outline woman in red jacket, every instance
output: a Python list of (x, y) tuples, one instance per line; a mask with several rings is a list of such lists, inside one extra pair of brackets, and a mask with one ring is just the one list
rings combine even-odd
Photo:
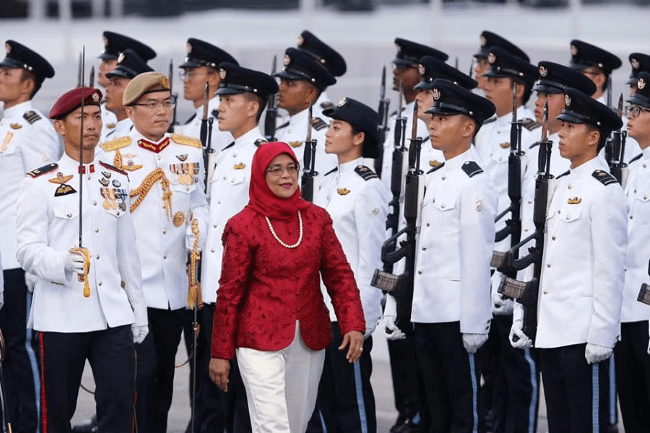
[(246, 389), (253, 432), (304, 432), (313, 411), (326, 348), (332, 338), (330, 320), (320, 289), (320, 277), (328, 289), (344, 338), (339, 350), (347, 350), (347, 360), (355, 363), (362, 351), (365, 323), (359, 292), (352, 272), (332, 227), (332, 221), (326, 211), (302, 199), (298, 185), (299, 164), (291, 148), (286, 143), (267, 143), (258, 148), (253, 160), (249, 203), (244, 210), (229, 220), (223, 235), (224, 250), (222, 275), (220, 280), (213, 329), (210, 377), (222, 390), (227, 391), (230, 360), (236, 357)]

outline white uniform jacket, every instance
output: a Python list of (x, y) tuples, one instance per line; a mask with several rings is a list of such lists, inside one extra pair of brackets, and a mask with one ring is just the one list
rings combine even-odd
[[(385, 237), (385, 225), (388, 208), (388, 192), (372, 169), (364, 165), (363, 157), (340, 165), (337, 169), (327, 174), (322, 182), (320, 191), (314, 200), (315, 204), (326, 209), (333, 220), (333, 227), (355, 276), (359, 289), (365, 317), (367, 330), (373, 330), (381, 314), (381, 305), (382, 291), (370, 285), (375, 269), (382, 269), (381, 250)], [(321, 288), (333, 322), (337, 320), (326, 288), (321, 283)]]
[(70, 333), (75, 332), (89, 332), (128, 324), (147, 325), (146, 306), (142, 290), (140, 261), (134, 245), (135, 236), (128, 195), (129, 181), (127, 174), (101, 163), (97, 157), (92, 164), (86, 164), (83, 179), (83, 247), (88, 249), (91, 256), (89, 274), (90, 297), (83, 297), (84, 283), (78, 282), (77, 274), (64, 270), (70, 248), (79, 246), (79, 164), (65, 154), (59, 162), (33, 171), (22, 181), (18, 206), (18, 260), (24, 269), (38, 278), (34, 289), (32, 306), (28, 326), (38, 331)]
[(621, 321), (625, 323), (646, 320), (650, 319), (650, 307), (636, 300), (642, 283), (650, 284), (650, 277), (648, 273), (648, 262), (650, 258), (650, 148), (645, 148), (642, 157), (630, 165), (630, 173), (625, 190), (629, 207), (628, 230), (629, 241), (625, 264), (625, 287), (624, 291)]
[(103, 141), (107, 141), (130, 134), (133, 128), (133, 121), (128, 117), (124, 119), (116, 122), (113, 128), (108, 131), (107, 135)]
[[(211, 148), (217, 153), (222, 150), (231, 143), (234, 139), (231, 133), (226, 131), (220, 131), (218, 121), (218, 110), (220, 101), (218, 97), (214, 97), (208, 101), (208, 119), (213, 118)], [(203, 115), (203, 104), (195, 109), (195, 114), (189, 118), (185, 124), (176, 126), (174, 130), (191, 137), (200, 139), (201, 126)]]
[(627, 205), (622, 188), (608, 172), (608, 167), (599, 157), (595, 157), (558, 179), (558, 183), (547, 213), (546, 235), (538, 304), (538, 326), (535, 346), (541, 348), (552, 348), (578, 344), (590, 343), (612, 348), (620, 335), (620, 324), (622, 297), (624, 282), (624, 262), (627, 245)]
[(495, 231), (494, 219), (496, 215), (497, 198), (495, 189), (489, 177), (476, 162), (478, 155), (472, 146), (464, 153), (446, 161), (444, 165), (427, 175), (425, 196), (421, 208), (421, 227), (416, 254), (412, 322), (417, 323), (440, 323), (460, 321), (461, 333), (488, 333), (491, 319), (490, 272), (490, 262), (493, 250)]
[(211, 191), (209, 221), (206, 246), (204, 251), (202, 269), (203, 301), (207, 303), (215, 303), (221, 271), (223, 250), (222, 237), (223, 231), (228, 220), (239, 212), (249, 203), (249, 188), (253, 156), (259, 145), (266, 142), (257, 127), (256, 127), (240, 137), (216, 156), (215, 168), (210, 187)]
[(101, 138), (100, 142), (107, 141), (116, 138), (121, 136), (114, 133), (118, 121), (115, 114), (106, 108), (105, 102), (102, 102), (101, 106), (102, 124)]
[(55, 162), (61, 157), (62, 149), (60, 140), (48, 118), (33, 107), (31, 101), (26, 101), (5, 110), (4, 116), (0, 122), (0, 180), (2, 184), (0, 191), (0, 229), (2, 236), (0, 243), (0, 251), (3, 257), (2, 269), (14, 269), (21, 268), (16, 258), (16, 205), (18, 198), (20, 182), (24, 179), (25, 173), (51, 162)]
[(314, 103), (312, 111), (313, 111), (313, 117), (318, 117), (322, 119), (327, 118), (323, 114), (324, 109), (335, 108), (335, 103), (331, 101), (330, 97), (327, 94), (326, 90), (319, 95), (319, 97), (315, 103)]
[[(156, 170), (160, 168), (168, 182), (171, 195), (171, 209), (167, 208), (163, 199), (165, 194), (161, 179), (155, 181), (140, 203), (133, 211), (133, 218), (135, 222), (137, 245), (142, 265), (143, 288), (148, 307), (176, 310), (187, 306), (188, 277), (186, 271), (187, 252), (193, 245), (193, 237), (191, 233), (191, 215), (199, 221), (200, 246), (204, 246), (208, 208), (204, 191), (204, 174), (202, 150), (198, 139), (166, 133), (162, 140), (153, 146), (134, 128), (130, 135), (101, 144), (103, 151), (112, 163), (128, 172), (131, 183), (131, 194), (145, 187), (143, 183)], [(167, 141), (168, 145), (157, 153), (150, 149)], [(137, 203), (138, 197), (132, 196), (132, 203)]]
[[(308, 109), (289, 117), (289, 122), (277, 128), (275, 134), (277, 141), (284, 142), (291, 146), (302, 168), (305, 169), (304, 164), (305, 141), (307, 137)], [(316, 147), (315, 166), (321, 180), (323, 175), (337, 167), (337, 159), (335, 155), (325, 153), (325, 137), (328, 127), (328, 123), (324, 120), (312, 114), (312, 139), (317, 140)]]

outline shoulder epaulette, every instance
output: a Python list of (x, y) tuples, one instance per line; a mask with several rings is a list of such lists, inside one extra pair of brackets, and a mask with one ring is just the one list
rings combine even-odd
[(613, 176), (609, 173), (603, 170), (595, 170), (592, 174), (592, 176), (604, 185), (608, 185), (614, 183), (618, 183), (615, 177)]
[(268, 143), (268, 140), (259, 138), (261, 139), (259, 139), (255, 140), (254, 145), (257, 147), (259, 147), (264, 144)]
[(25, 112), (23, 116), (26, 121), (31, 124), (32, 124), (41, 119), (41, 116), (36, 112), (32, 110)]
[(637, 155), (629, 161), (630, 164), (642, 158), (643, 157), (643, 153), (641, 153)]
[(338, 167), (336, 167), (324, 174), (324, 177), (329, 175), (330, 174), (334, 173), (338, 171)]
[(215, 109), (211, 111), (211, 115), (216, 119), (218, 119), (219, 113), (218, 109)]
[(311, 124), (313, 128), (319, 131), (323, 129), (328, 126), (328, 123), (326, 122), (322, 119), (318, 117), (312, 118)]
[(130, 145), (132, 141), (131, 137), (127, 135), (105, 142), (100, 145), (104, 151), (109, 152), (107, 151), (112, 151)]
[(99, 161), (99, 164), (105, 168), (117, 172), (126, 176), (128, 176), (128, 173), (125, 171), (110, 164), (106, 163), (102, 161)]
[(525, 118), (522, 121), (522, 126), (527, 129), (527, 130), (532, 131), (540, 127), (540, 125), (536, 123), (535, 119)]
[(281, 125), (276, 127), (276, 131), (282, 128), (284, 128), (288, 126), (289, 125), (289, 121), (286, 122)]
[(172, 135), (171, 133), (171, 138), (175, 143), (185, 145), (192, 146), (190, 147), (202, 148), (202, 145), (200, 140), (199, 139), (183, 135), (173, 133)]
[(355, 168), (355, 172), (359, 175), (365, 180), (367, 181), (371, 179), (378, 178), (379, 178), (377, 174), (368, 167), (363, 165), (359, 165)]
[(467, 161), (462, 165), (462, 169), (470, 178), (474, 176), (483, 172), (483, 169), (474, 161)]
[(35, 178), (41, 175), (52, 171), (58, 168), (58, 164), (56, 163), (51, 163), (46, 165), (28, 172), (27, 175), (33, 178)]
[(325, 101), (320, 104), (320, 105), (323, 110), (328, 109), (334, 109), (335, 107), (335, 105), (330, 101)]
[(483, 122), (483, 125), (485, 125), (496, 121), (497, 117), (496, 116), (492, 116), (494, 117), (491, 117), (487, 119)]
[(568, 170), (556, 177), (556, 180), (561, 178), (562, 177), (566, 176), (570, 174), (570, 170)]
[(446, 164), (443, 162), (436, 166), (435, 166), (429, 170), (426, 174), (428, 174), (432, 173), (441, 168)]

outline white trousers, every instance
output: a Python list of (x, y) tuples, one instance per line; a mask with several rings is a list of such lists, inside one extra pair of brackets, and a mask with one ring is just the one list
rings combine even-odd
[(252, 429), (253, 433), (304, 433), (314, 410), (319, 384), (324, 362), (325, 350), (313, 351), (306, 346), (300, 335), (298, 322), (296, 322), (296, 332), (293, 342), (285, 349), (278, 351), (263, 351), (247, 348), (236, 348), (236, 356), (247, 396)]

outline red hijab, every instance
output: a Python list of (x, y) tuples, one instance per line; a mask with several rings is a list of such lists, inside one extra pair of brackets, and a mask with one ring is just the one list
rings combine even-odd
[(247, 206), (262, 216), (266, 216), (272, 219), (279, 219), (284, 220), (295, 216), (299, 210), (302, 210), (310, 206), (310, 203), (301, 198), (300, 186), (290, 198), (281, 198), (271, 191), (266, 181), (266, 170), (273, 159), (284, 153), (291, 157), (298, 165), (299, 163), (293, 151), (286, 143), (280, 142), (270, 142), (259, 147), (254, 155), (251, 171), (251, 180), (249, 190), (249, 202)]

